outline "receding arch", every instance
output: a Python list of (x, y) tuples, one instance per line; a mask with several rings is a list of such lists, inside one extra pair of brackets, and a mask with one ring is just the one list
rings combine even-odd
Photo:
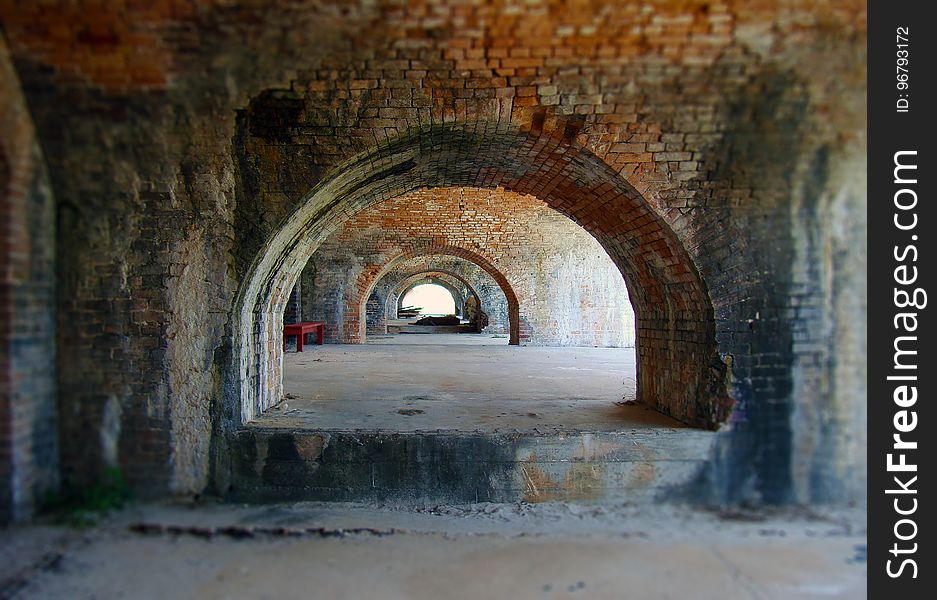
[(398, 264), (409, 259), (424, 256), (454, 256), (473, 263), (489, 274), (499, 286), (507, 299), (509, 323), (509, 345), (518, 345), (521, 340), (521, 322), (519, 302), (513, 288), (504, 275), (485, 257), (474, 251), (452, 245), (430, 245), (414, 244), (413, 246), (399, 253), (389, 260), (376, 271), (365, 270), (356, 283), (355, 288), (359, 294), (353, 305), (357, 306), (357, 314), (346, 315), (346, 320), (352, 330), (357, 328), (358, 336), (353, 342), (360, 343), (366, 339), (366, 303), (378, 282)]
[(387, 323), (398, 318), (398, 310), (403, 292), (410, 286), (422, 281), (445, 281), (466, 298), (473, 298), (487, 317), (485, 327), (491, 334), (508, 334), (509, 328), (506, 296), (491, 276), (476, 264), (457, 257), (422, 256), (399, 263), (377, 282), (366, 304), (367, 335), (386, 334)]
[[(466, 297), (475, 295), (454, 284), (450, 278), (441, 274), (437, 276), (425, 275), (411, 284), (398, 296), (393, 304), (398, 306), (398, 311), (405, 306), (406, 301), (426, 293), (426, 288), (439, 288), (445, 291), (452, 299), (452, 310), (444, 313), (434, 312), (425, 312), (426, 307), (422, 307), (419, 314), (442, 315), (440, 314), (462, 316)], [(412, 305), (414, 300), (409, 300)]]
[(386, 301), (386, 313), (389, 318), (392, 308), (395, 316), (402, 306), (403, 301), (410, 290), (426, 282), (438, 284), (444, 283), (455, 288), (455, 281), (465, 287), (466, 291), (480, 303), (481, 297), (472, 285), (462, 276), (445, 270), (431, 269), (409, 275), (392, 287)]
[(249, 419), (278, 401), (282, 394), (282, 311), (288, 295), (306, 261), (322, 240), (350, 215), (370, 205), (419, 188), (455, 186), (497, 187), (535, 196), (583, 227), (597, 239), (623, 274), (635, 312), (639, 398), (659, 410), (693, 425), (713, 427), (724, 420), (732, 404), (725, 391), (725, 367), (717, 353), (712, 302), (693, 261), (670, 227), (625, 179), (590, 151), (573, 143), (574, 135), (556, 134), (562, 130), (512, 131), (503, 123), (481, 121), (430, 126), (380, 144), (351, 160), (321, 181), (267, 242), (254, 261), (238, 295), (233, 344), (238, 377), (236, 383), (240, 420)]

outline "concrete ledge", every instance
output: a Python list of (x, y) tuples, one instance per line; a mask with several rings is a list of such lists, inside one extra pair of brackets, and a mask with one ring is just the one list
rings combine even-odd
[(232, 435), (232, 484), (227, 497), (236, 502), (261, 502), (311, 500), (332, 501), (387, 501), (404, 503), (535, 502), (566, 500), (601, 503), (629, 501), (654, 501), (692, 480), (707, 458), (714, 434), (706, 431), (665, 429), (615, 433), (504, 433), (343, 431), (266, 429), (248, 426)]

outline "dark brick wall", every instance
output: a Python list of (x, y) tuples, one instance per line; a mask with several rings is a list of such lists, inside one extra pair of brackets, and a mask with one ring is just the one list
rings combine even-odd
[(56, 387), (55, 307), (55, 221), (52, 195), (35, 132), (12, 65), (4, 38), (0, 35), (0, 523), (29, 518), (35, 506), (58, 488), (58, 463)]
[(303, 319), (303, 314), (301, 301), (302, 295), (302, 281), (297, 281), (292, 290), (284, 312), (284, 323), (297, 323), (307, 319)]
[(195, 111), (182, 90), (176, 96), (144, 88), (118, 100), (109, 92), (66, 79), (50, 82), (47, 70), (21, 55), (16, 66), (37, 127), (55, 197), (57, 224), (55, 248), (57, 267), (57, 321), (60, 471), (65, 494), (96, 482), (107, 467), (118, 467), (139, 497), (203, 490), (207, 482), (212, 431), (211, 405), (219, 398), (225, 338), (234, 293), (231, 208), (234, 192), (233, 169), (224, 148), (233, 133), (234, 118), (202, 105), (200, 109), (216, 116), (209, 119), (188, 119)]

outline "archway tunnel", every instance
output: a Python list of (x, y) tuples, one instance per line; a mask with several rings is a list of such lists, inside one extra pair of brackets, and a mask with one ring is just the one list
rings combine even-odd
[[(318, 246), (304, 267), (290, 298), (305, 297), (302, 316), (324, 323), (326, 347), (315, 350), (316, 359), (287, 353), (283, 359), (283, 400), (250, 421), (263, 427), (303, 425), (311, 429), (443, 429), (463, 432), (549, 429), (566, 432), (609, 431), (647, 424), (635, 419), (636, 381), (634, 313), (622, 275), (600, 244), (579, 226), (538, 199), (499, 188), (445, 187), (419, 189), (373, 204), (353, 214)], [(427, 281), (444, 283), (459, 300), (460, 313), (420, 319), (396, 319), (407, 291)], [(491, 347), (506, 345), (538, 347), (518, 352)], [(434, 348), (415, 348), (413, 344), (429, 344)], [(380, 348), (347, 346), (380, 344)]]
[[(401, 321), (413, 317), (415, 303), (409, 292), (420, 285), (433, 284), (446, 287), (456, 300), (457, 316), (469, 325), (469, 330), (479, 333), (507, 334), (510, 328), (506, 296), (494, 280), (473, 263), (456, 258), (431, 257), (425, 260), (409, 261), (387, 273), (378, 283), (368, 300), (369, 306), (376, 305), (378, 310), (373, 321), (369, 310), (368, 333), (388, 333), (387, 323), (394, 320)], [(431, 262), (434, 269), (427, 268)], [(416, 315), (426, 312), (421, 309)]]
[[(560, 433), (588, 434), (634, 428), (714, 428), (726, 418), (731, 403), (726, 389), (725, 366), (717, 354), (712, 304), (696, 268), (680, 241), (637, 192), (591, 153), (547, 134), (532, 142), (531, 132), (479, 131), (478, 123), (470, 135), (461, 125), (426, 129), (422, 134), (376, 149), (363, 169), (349, 163), (313, 190), (259, 252), (242, 292), (239, 334), (241, 423), (268, 428), (306, 426), (309, 432), (360, 429), (486, 431), (499, 435), (484, 421), (526, 414), (526, 424), (512, 422), (514, 431), (540, 432), (538, 423)], [(349, 389), (350, 373), (329, 379), (325, 368), (298, 374), (308, 361), (281, 354), (284, 310), (304, 270), (315, 271), (312, 312), (324, 326), (326, 341), (360, 345), (367, 340), (367, 302), (380, 282), (399, 263), (434, 254), (472, 262), (498, 284), (507, 301), (511, 346), (634, 346), (634, 351), (620, 351), (621, 363), (614, 365), (567, 350), (552, 350), (553, 363), (537, 351), (436, 365), (435, 372), (455, 364), (471, 364), (479, 372), (444, 382), (418, 382), (419, 372), (404, 372), (402, 363), (414, 364), (414, 349), (399, 357), (383, 346), (375, 362), (396, 365), (391, 371), (358, 371), (365, 387)], [(283, 489), (289, 485), (235, 465), (235, 489)], [(681, 431), (679, 449), (666, 457), (701, 454), (702, 435)], [(627, 492), (600, 478), (586, 486), (594, 497)], [(359, 370), (376, 349), (346, 350)], [(558, 373), (577, 360), (579, 380), (570, 376), (563, 392)], [(405, 403), (394, 412), (364, 403), (380, 398)], [(638, 402), (663, 414), (657, 421), (635, 412)], [(425, 493), (402, 485), (388, 492), (394, 497)], [(656, 494), (666, 478), (656, 476), (641, 493)], [(532, 405), (496, 406), (509, 399), (540, 402)], [(257, 433), (240, 439), (255, 445), (269, 443)], [(504, 493), (535, 498), (512, 483)], [(546, 398), (532, 393), (538, 378), (547, 392)], [(482, 398), (490, 405), (478, 410), (467, 399)], [(608, 214), (630, 214), (628, 220), (608, 222)], [(389, 413), (423, 416), (401, 422)], [(458, 409), (439, 410), (442, 398)], [(404, 378), (399, 388), (390, 387), (395, 375)], [(499, 377), (495, 366), (513, 366)], [(484, 173), (486, 188), (474, 185)], [(565, 415), (559, 417), (558, 403), (565, 403)], [(327, 344), (321, 361), (330, 363)], [(556, 164), (546, 172), (539, 165)], [(516, 472), (501, 477), (516, 480)], [(615, 383), (596, 374), (607, 373)]]
[[(452, 315), (461, 318), (463, 313), (464, 298), (466, 293), (443, 279), (430, 277), (426, 280), (409, 286), (401, 296), (397, 313), (412, 311), (415, 315), (444, 316)], [(374, 297), (373, 292), (368, 301)]]

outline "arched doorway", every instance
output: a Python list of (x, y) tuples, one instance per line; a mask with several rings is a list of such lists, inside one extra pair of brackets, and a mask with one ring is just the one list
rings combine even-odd
[(367, 314), (366, 304), (380, 280), (393, 270), (396, 266), (408, 260), (419, 257), (448, 256), (462, 259), (479, 267), (494, 280), (505, 296), (508, 310), (510, 344), (515, 345), (521, 343), (521, 318), (519, 304), (515, 291), (505, 276), (481, 254), (468, 249), (451, 246), (427, 246), (416, 245), (391, 259), (375, 273), (367, 272), (363, 274), (354, 288), (362, 292), (348, 303), (359, 308), (356, 312), (352, 311), (346, 318), (346, 327), (354, 330), (357, 324), (358, 337), (347, 340), (352, 343), (362, 343), (366, 338), (366, 318), (360, 317)]
[[(258, 254), (239, 296), (239, 319), (235, 329), (240, 421), (249, 419), (279, 401), (282, 390), (280, 344), (283, 305), (301, 269), (324, 236), (350, 214), (375, 202), (416, 188), (449, 185), (497, 186), (534, 195), (590, 232), (604, 247), (628, 283), (636, 318), (637, 341), (638, 395), (642, 401), (685, 422), (713, 428), (727, 416), (730, 403), (725, 392), (724, 368), (717, 355), (712, 305), (698, 272), (679, 240), (640, 194), (598, 158), (567, 140), (545, 135), (502, 132), (496, 124), (474, 123), (471, 131), (460, 125), (431, 128), (413, 136), (388, 143), (356, 159), (317, 186)], [(360, 290), (368, 290), (376, 278), (364, 276)]]
[[(482, 303), (480, 295), (465, 279), (458, 275), (443, 271), (427, 271), (414, 274), (399, 282), (389, 290), (385, 300), (384, 313), (391, 319), (397, 319), (406, 318), (404, 311), (411, 307), (416, 306), (415, 300), (410, 293), (419, 286), (426, 285), (439, 285), (445, 287), (456, 299), (456, 315), (467, 319), (469, 303), (480, 310)], [(419, 314), (433, 314), (421, 309)]]

